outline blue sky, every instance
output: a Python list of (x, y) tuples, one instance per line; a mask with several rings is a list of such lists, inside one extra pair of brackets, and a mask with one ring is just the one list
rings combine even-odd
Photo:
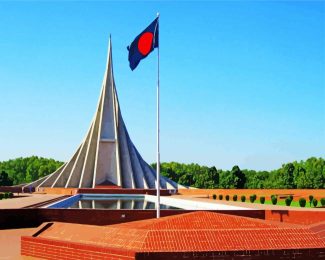
[(105, 67), (108, 37), (112, 33), (114, 70), (122, 113), (131, 138), (144, 158), (149, 162), (155, 161), (156, 133), (156, 72), (157, 52), (152, 53), (133, 73), (128, 66), (126, 46), (160, 13), (161, 97), (161, 161), (193, 162), (225, 169), (238, 165), (242, 168), (263, 169), (274, 169), (289, 161), (305, 159), (311, 156), (325, 157), (325, 2), (240, 2), (198, 2), (194, 1), (164, 2), (62, 2), (0, 2), (0, 161), (21, 156), (37, 155), (62, 160), (68, 160), (85, 135), (95, 110)]

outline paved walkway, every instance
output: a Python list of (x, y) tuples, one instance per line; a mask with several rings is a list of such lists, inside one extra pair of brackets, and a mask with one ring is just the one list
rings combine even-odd
[(288, 209), (296, 211), (315, 211), (313, 212), (321, 211), (325, 211), (325, 208), (309, 208), (305, 207), (305, 208), (290, 206), (291, 207), (285, 206), (274, 205), (255, 203), (245, 202), (241, 202), (237, 201), (237, 202), (232, 201), (220, 200), (215, 200), (207, 198), (207, 196), (203, 195), (196, 195), (192, 196), (186, 195), (174, 195), (171, 197), (201, 202), (199, 201), (206, 202), (219, 204), (235, 206), (253, 209), (263, 209), (274, 210), (288, 210)]
[(15, 197), (14, 198), (10, 199), (6, 199), (0, 200), (0, 209), (11, 209), (20, 208), (32, 205), (37, 203), (44, 202), (61, 196), (63, 195), (47, 194), (34, 194), (22, 193), (24, 194), (19, 194), (19, 197), (16, 197), (18, 195), (14, 193)]
[(20, 246), (21, 248), (20, 242), (21, 236), (30, 236), (36, 232), (39, 228), (28, 228), (24, 229), (16, 229), (4, 230), (0, 230), (0, 260), (10, 260), (29, 259), (25, 257), (20, 256)]
[[(0, 260), (20, 260), (35, 259), (37, 258), (25, 257), (20, 255), (20, 242), (21, 236), (30, 235), (34, 234), (39, 228), (39, 227), (35, 228), (26, 228), (18, 229), (0, 230)], [(15, 194), (16, 198), (0, 200), (0, 209), (11, 209), (20, 208), (32, 205), (38, 203), (47, 201), (61, 196), (63, 195), (41, 194), (20, 194), (19, 196)]]

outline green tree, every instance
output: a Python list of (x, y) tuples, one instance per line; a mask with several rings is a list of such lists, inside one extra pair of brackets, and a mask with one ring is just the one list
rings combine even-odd
[(304, 167), (300, 164), (296, 162), (294, 162), (294, 166), (295, 168), (294, 173), (294, 177), (295, 187), (299, 189), (306, 188), (307, 186), (308, 181), (306, 175), (306, 171)]
[(195, 187), (200, 188), (217, 188), (219, 184), (219, 174), (216, 168), (214, 167), (209, 168), (207, 167), (201, 167), (200, 169), (196, 169), (196, 171), (194, 175), (195, 185)]
[(265, 182), (269, 177), (269, 172), (265, 171), (244, 170), (243, 170), (244, 175), (245, 173), (246, 179), (245, 188), (256, 189), (260, 189), (265, 188), (266, 183)]
[(280, 173), (282, 182), (282, 188), (290, 189), (295, 188), (294, 178), (294, 174), (295, 168), (293, 163), (289, 163), (282, 166), (282, 169), (280, 169)]
[(0, 171), (4, 171), (8, 173), (9, 178), (13, 180), (13, 185), (22, 184), (20, 183), (25, 183), (36, 180), (49, 174), (55, 171), (59, 167), (64, 163), (50, 159), (34, 156), (30, 157), (22, 158), (18, 158), (6, 161), (0, 162)]
[(3, 171), (1, 171), (0, 174), (0, 186), (12, 186), (13, 184), (13, 180), (10, 178), (9, 177), (7, 172)]
[(238, 188), (239, 189), (244, 188), (246, 181), (246, 177), (244, 173), (242, 172), (238, 166), (234, 166), (231, 171), (231, 173), (233, 180), (234, 184), (234, 188)]
[[(281, 168), (270, 171), (240, 170), (238, 166), (234, 166), (231, 171), (222, 170), (218, 170), (214, 167), (201, 166), (197, 164), (184, 164), (175, 162), (165, 163), (161, 163), (161, 173), (165, 176), (180, 184), (189, 185), (199, 188), (283, 188), (325, 188), (325, 159), (312, 157), (304, 161), (283, 164)], [(43, 174), (42, 166), (39, 171), (39, 176)], [(23, 161), (21, 165), (25, 165)], [(152, 165), (155, 169), (155, 164)]]
[(179, 180), (179, 184), (181, 184), (187, 186), (193, 186), (195, 182), (194, 183), (193, 175), (189, 173), (186, 173), (180, 177)]
[(220, 179), (220, 187), (223, 188), (243, 188), (245, 187), (246, 177), (244, 173), (242, 172), (238, 166), (234, 166), (230, 172), (229, 171), (221, 172)]

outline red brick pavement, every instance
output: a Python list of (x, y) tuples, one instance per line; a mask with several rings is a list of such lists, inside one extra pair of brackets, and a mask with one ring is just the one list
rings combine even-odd
[(155, 219), (137, 221), (101, 227), (86, 225), (62, 223), (55, 223), (36, 237), (22, 237), (22, 242), (21, 254), (25, 255), (50, 259), (55, 255), (55, 257), (74, 257), (78, 259), (92, 255), (93, 259), (125, 259), (136, 258), (137, 254), (157, 252), (158, 256), (164, 252), (210, 252), (225, 252), (244, 251), (257, 252), (263, 250), (299, 250), (312, 249), (325, 254), (325, 242), (321, 237), (319, 231), (323, 226), (313, 227), (269, 221), (209, 212), (201, 211)]

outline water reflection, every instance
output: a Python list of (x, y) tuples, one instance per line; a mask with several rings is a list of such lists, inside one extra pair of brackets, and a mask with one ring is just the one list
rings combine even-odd
[[(112, 210), (119, 209), (141, 209), (139, 210), (155, 209), (155, 203), (153, 202), (146, 201), (143, 199), (107, 199), (103, 200), (103, 199), (99, 200), (93, 199), (87, 199), (81, 198), (81, 199), (75, 202), (70, 206), (67, 208), (84, 209), (108, 209)], [(161, 209), (178, 209), (178, 208), (162, 204), (159, 205), (161, 205)]]

